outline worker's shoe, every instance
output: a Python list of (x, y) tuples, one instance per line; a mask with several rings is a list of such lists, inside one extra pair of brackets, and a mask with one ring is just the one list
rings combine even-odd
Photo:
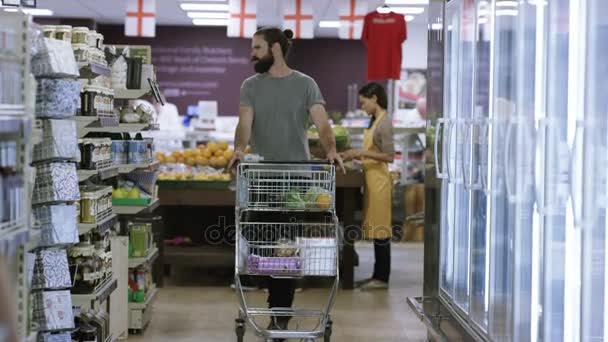
[(372, 278), (368, 278), (366, 279), (365, 279), (355, 282), (354, 286), (356, 287), (354, 288), (359, 288), (365, 284), (375, 279)]
[(388, 283), (380, 280), (374, 279), (371, 280), (361, 285), (360, 288), (363, 291), (371, 290), (375, 290), (388, 289), (389, 285)]

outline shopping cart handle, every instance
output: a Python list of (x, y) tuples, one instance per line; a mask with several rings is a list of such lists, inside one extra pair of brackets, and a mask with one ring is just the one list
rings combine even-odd
[(297, 164), (308, 165), (312, 164), (319, 165), (331, 165), (332, 163), (328, 160), (310, 160), (290, 161), (276, 161), (266, 160), (262, 160), (258, 163), (265, 164)]

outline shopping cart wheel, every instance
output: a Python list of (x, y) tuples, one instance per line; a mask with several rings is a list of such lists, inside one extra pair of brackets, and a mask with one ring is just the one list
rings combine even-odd
[(324, 338), (324, 342), (330, 342), (332, 332), (332, 328), (333, 322), (330, 320), (328, 320), (328, 321), (325, 328)]
[(243, 342), (245, 333), (245, 323), (244, 319), (238, 318), (239, 319), (235, 319), (235, 330), (237, 337), (237, 342)]

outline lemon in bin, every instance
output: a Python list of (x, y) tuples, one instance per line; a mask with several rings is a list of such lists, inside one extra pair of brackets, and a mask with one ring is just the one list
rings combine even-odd
[(141, 194), (138, 188), (137, 187), (133, 187), (128, 193), (128, 198), (131, 199), (139, 199), (141, 196)]
[(222, 141), (218, 143), (218, 146), (220, 150), (224, 150), (224, 151), (228, 149), (229, 145), (226, 141)]

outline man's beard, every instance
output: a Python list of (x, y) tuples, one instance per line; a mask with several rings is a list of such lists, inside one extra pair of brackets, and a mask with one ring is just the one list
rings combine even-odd
[(270, 54), (260, 59), (256, 58), (257, 57), (252, 58), (252, 61), (257, 61), (254, 65), (254, 70), (258, 73), (264, 73), (268, 72), (274, 63), (274, 57)]

